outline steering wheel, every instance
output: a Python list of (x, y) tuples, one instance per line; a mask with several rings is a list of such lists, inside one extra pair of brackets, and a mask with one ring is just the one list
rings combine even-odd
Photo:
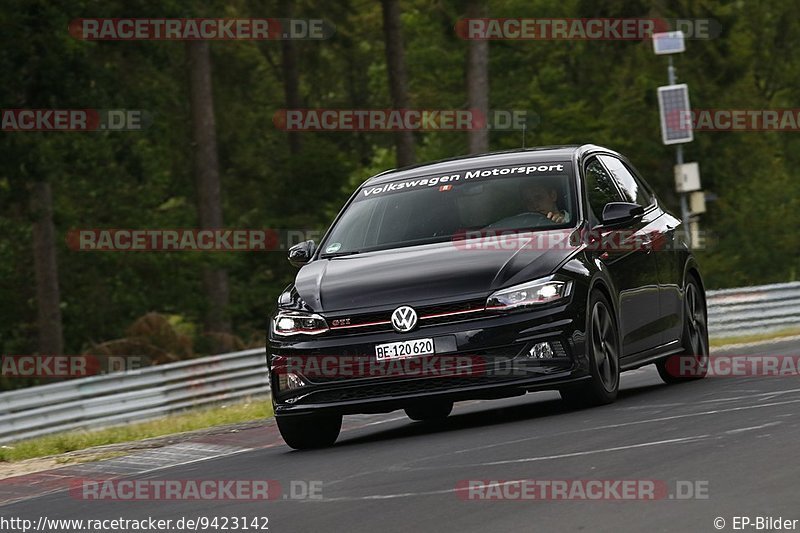
[(544, 225), (543, 223), (553, 224), (554, 222), (551, 220), (544, 214), (537, 212), (526, 212), (504, 218), (485, 227), (484, 229), (512, 229), (519, 228), (538, 227)]

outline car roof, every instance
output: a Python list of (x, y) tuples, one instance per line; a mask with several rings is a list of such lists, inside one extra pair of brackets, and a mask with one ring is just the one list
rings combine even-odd
[(561, 162), (572, 161), (578, 151), (582, 155), (589, 151), (600, 150), (614, 153), (613, 151), (594, 145), (560, 145), (529, 148), (455, 157), (416, 165), (399, 169), (388, 170), (366, 180), (363, 185), (376, 185), (397, 180), (468, 170), (484, 167), (532, 163), (545, 162)]

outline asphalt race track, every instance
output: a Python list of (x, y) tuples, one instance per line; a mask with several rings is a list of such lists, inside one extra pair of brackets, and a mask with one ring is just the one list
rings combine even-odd
[[(507, 400), (459, 403), (450, 418), (437, 426), (409, 422), (401, 412), (349, 418), (334, 448), (300, 453), (279, 445), (144, 474), (143, 479), (275, 479), (287, 488), (292, 480), (322, 481), (322, 499), (261, 501), (80, 501), (65, 491), (0, 507), (2, 517), (103, 518), (255, 517), (268, 516), (270, 532), (509, 531), (716, 531), (714, 519), (724, 518), (724, 530), (733, 530), (733, 516), (800, 519), (798, 443), (800, 439), (800, 382), (797, 377), (720, 377), (674, 386), (663, 385), (652, 366), (623, 375), (621, 396), (615, 404), (590, 410), (568, 411), (550, 391)], [(465, 480), (656, 480), (669, 488), (671, 497), (640, 501), (525, 501), (469, 500), (456, 487)], [(735, 353), (800, 355), (800, 339), (740, 350)], [(707, 498), (676, 498), (677, 485), (707, 488)]]

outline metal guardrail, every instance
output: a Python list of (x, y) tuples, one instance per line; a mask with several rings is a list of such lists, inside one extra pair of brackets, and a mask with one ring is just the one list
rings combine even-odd
[(269, 395), (269, 384), (266, 369), (265, 349), (260, 348), (103, 375), (83, 378), (7, 392), (0, 394), (0, 444), (68, 430), (97, 428), (154, 418), (185, 409), (253, 396)]
[(800, 282), (792, 282), (760, 286), (707, 291), (709, 336), (716, 338), (721, 338), (770, 332), (795, 327), (800, 328)]
[[(0, 394), (0, 444), (74, 429), (90, 429), (149, 419), (190, 408), (253, 396), (267, 396), (270, 390), (266, 369), (265, 350), (261, 348), (184, 361), (123, 372), (84, 378), (8, 392)], [(711, 291), (707, 291), (709, 332), (711, 337), (719, 338), (772, 331), (800, 325), (800, 282)]]

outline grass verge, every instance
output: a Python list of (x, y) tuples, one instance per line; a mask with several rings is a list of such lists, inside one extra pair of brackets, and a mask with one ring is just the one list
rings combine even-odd
[(800, 335), (800, 328), (796, 327), (792, 327), (772, 332), (766, 333), (738, 336), (710, 339), (709, 343), (711, 347), (715, 347), (727, 345), (759, 342), (760, 341), (779, 340), (784, 337), (790, 337)]
[(267, 399), (255, 399), (235, 403), (190, 411), (152, 420), (96, 430), (71, 431), (7, 444), (0, 447), (0, 462), (10, 462), (39, 457), (43, 457), (98, 446), (134, 441), (228, 424), (241, 423), (271, 417), (273, 413), (271, 402)]

